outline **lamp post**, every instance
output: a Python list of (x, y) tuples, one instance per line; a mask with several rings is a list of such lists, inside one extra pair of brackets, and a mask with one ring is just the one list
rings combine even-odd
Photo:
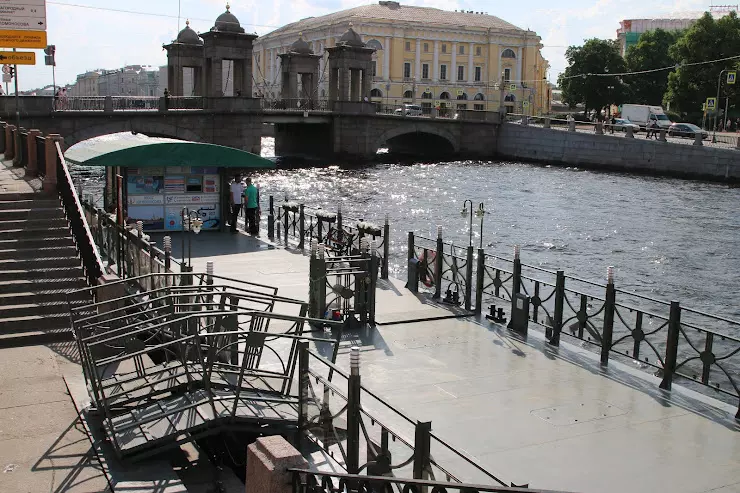
[(187, 207), (183, 207), (181, 212), (182, 224), (182, 255), (181, 272), (192, 272), (191, 254), (192, 252), (192, 237), (188, 234), (188, 261), (186, 267), (185, 260), (185, 240), (186, 232), (191, 231), (196, 234), (200, 233), (203, 222), (196, 211), (190, 211)]
[[(714, 127), (713, 131), (712, 144), (717, 142), (716, 138), (717, 126), (717, 118), (719, 114), (719, 102), (722, 74), (729, 71), (729, 69), (723, 69), (720, 73), (718, 79), (717, 89), (717, 93), (715, 101), (715, 106), (714, 110), (715, 112)], [(726, 118), (726, 115), (723, 116)]]
[[(461, 211), (461, 215), (464, 219), (464, 217), (469, 214), (469, 246), (472, 246), (472, 231), (473, 209), (473, 204), (471, 200), (467, 199), (464, 201), (463, 208)], [(470, 209), (469, 211), (466, 204), (470, 203)]]
[(480, 220), (480, 236), (479, 249), (483, 249), (483, 227), (484, 217), (487, 212), (484, 207), (484, 203), (482, 201), (475, 213)]

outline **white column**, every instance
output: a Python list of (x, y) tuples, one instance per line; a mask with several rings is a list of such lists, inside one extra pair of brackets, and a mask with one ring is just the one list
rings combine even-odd
[(523, 51), (521, 46), (518, 49), (517, 55), (517, 59), (516, 74), (517, 84), (520, 84), (522, 79), (522, 55)]
[(439, 82), (439, 41), (435, 39), (434, 43), (433, 66), (433, 78), (434, 82)]
[(474, 43), (469, 43), (468, 64), (468, 82), (472, 84), (474, 81)]
[(383, 55), (383, 76), (386, 81), (390, 81), (390, 65), (391, 53), (392, 37), (386, 37), (385, 40)]
[(419, 81), (421, 77), (421, 40), (417, 38), (416, 43), (415, 62), (414, 79)]
[(458, 48), (456, 42), (452, 42), (452, 50), (451, 65), (448, 76), (450, 81), (452, 81), (452, 85), (457, 83), (457, 54)]

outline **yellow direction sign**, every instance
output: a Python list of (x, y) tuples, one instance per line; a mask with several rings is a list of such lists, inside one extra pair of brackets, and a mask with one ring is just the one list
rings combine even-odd
[(510, 84), (510, 89), (511, 91), (515, 91), (517, 89), (517, 85), (515, 84)]
[(529, 106), (529, 102), (527, 101), (523, 101), (522, 106), (523, 104), (523, 108), (528, 108)]
[(35, 48), (39, 49), (47, 47), (47, 36), (45, 31), (2, 30), (0, 31), (0, 47), (7, 48)]
[(716, 98), (712, 97), (706, 99), (706, 110), (711, 111), (715, 110), (716, 106)]
[(729, 85), (733, 85), (736, 83), (736, 79), (737, 73), (736, 71), (729, 71), (727, 75), (727, 84)]
[(0, 63), (12, 65), (35, 65), (36, 59), (35, 52), (16, 52), (0, 51)]

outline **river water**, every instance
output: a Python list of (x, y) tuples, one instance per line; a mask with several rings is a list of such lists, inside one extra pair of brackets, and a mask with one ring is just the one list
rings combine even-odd
[[(345, 215), (380, 223), (388, 212), (391, 224), (391, 273), (404, 278), (407, 237), (409, 230), (434, 239), (438, 225), (442, 226), (444, 239), (464, 247), (468, 244), (468, 218), (459, 214), (465, 199), (485, 204), (483, 243), (488, 252), (511, 258), (515, 244), (520, 244), (522, 263), (562, 270), (567, 274), (603, 283), (608, 265), (615, 266), (617, 288), (667, 300), (678, 299), (683, 305), (732, 318), (740, 318), (740, 306), (737, 302), (740, 261), (740, 190), (720, 184), (525, 164), (520, 162), (454, 162), (433, 164), (378, 164), (361, 168), (336, 165), (298, 169), (280, 169), (256, 174), (263, 200), (272, 193), (279, 202), (286, 196), (291, 200), (335, 210), (341, 202)], [(272, 138), (264, 138), (262, 155), (271, 156), (275, 145)], [(477, 248), (479, 221), (474, 217), (474, 244)]]

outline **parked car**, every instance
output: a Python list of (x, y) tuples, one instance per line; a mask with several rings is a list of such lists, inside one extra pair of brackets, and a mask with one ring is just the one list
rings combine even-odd
[(410, 116), (422, 116), (422, 108), (420, 105), (410, 104), (404, 104), (402, 108), (398, 108), (393, 112), (397, 115)]
[(672, 137), (685, 137), (694, 138), (696, 133), (700, 133), (702, 135), (702, 139), (708, 139), (708, 132), (693, 124), (689, 123), (674, 123), (669, 127), (668, 131), (668, 135)]
[(640, 126), (634, 123), (627, 119), (623, 118), (615, 118), (614, 131), (626, 131), (627, 127), (631, 127), (634, 133), (639, 132)]

